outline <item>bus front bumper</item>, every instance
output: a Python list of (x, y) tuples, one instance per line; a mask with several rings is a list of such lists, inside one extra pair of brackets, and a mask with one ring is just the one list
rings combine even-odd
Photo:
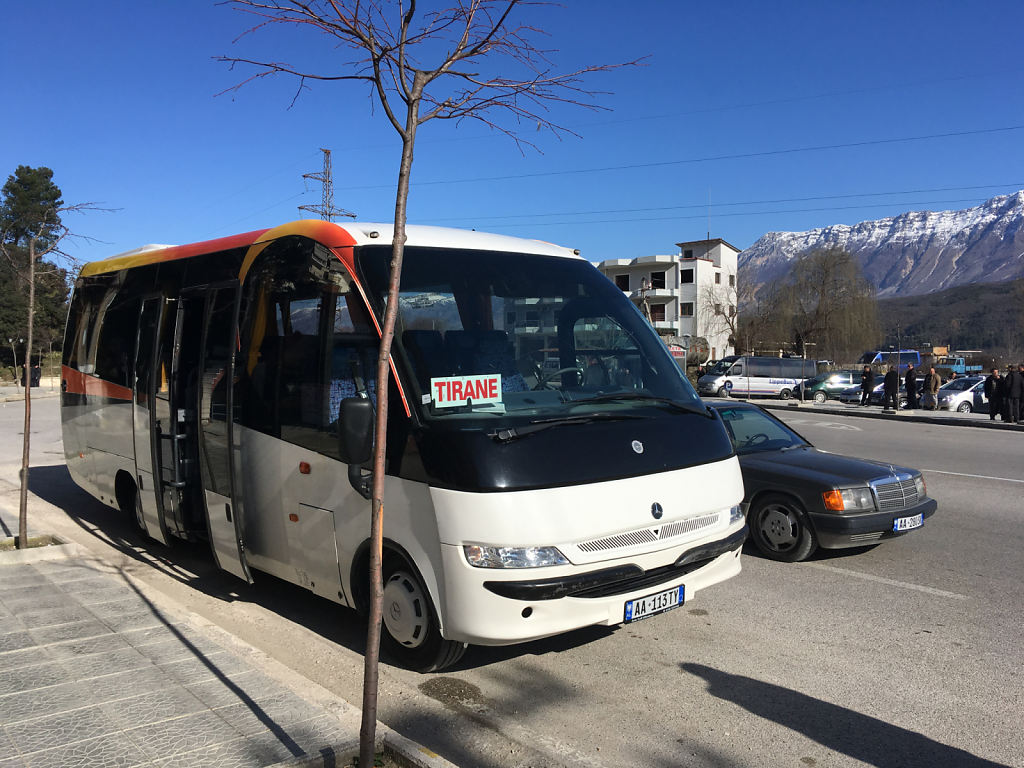
[[(652, 561), (649, 556), (606, 567), (542, 579), (518, 580), (496, 580), (494, 570), (472, 569), (481, 579), (448, 604), (448, 620), (443, 632), (445, 638), (479, 645), (504, 645), (538, 639), (592, 625), (612, 626), (625, 622), (625, 604), (629, 601), (676, 586), (684, 587), (685, 602), (699, 591), (740, 573), (740, 552), (747, 533), (746, 525), (742, 524), (718, 539), (690, 544), (673, 553), (667, 565)], [(445, 546), (445, 567), (468, 568), (460, 548)], [(669, 551), (652, 554), (664, 561)]]

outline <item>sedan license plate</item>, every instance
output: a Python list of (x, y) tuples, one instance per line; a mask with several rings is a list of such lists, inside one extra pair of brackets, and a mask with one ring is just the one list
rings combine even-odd
[(893, 531), (898, 532), (910, 530), (923, 526), (923, 514), (919, 514), (914, 516), (901, 518), (895, 518), (893, 526)]
[(624, 622), (627, 623), (649, 617), (675, 608), (684, 603), (685, 585), (679, 586), (654, 594), (632, 600), (626, 602), (624, 610)]

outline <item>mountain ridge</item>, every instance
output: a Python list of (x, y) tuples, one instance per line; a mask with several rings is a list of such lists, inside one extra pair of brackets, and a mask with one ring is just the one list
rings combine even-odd
[(838, 224), (801, 232), (769, 232), (739, 254), (739, 268), (744, 274), (743, 279), (757, 288), (785, 276), (797, 256), (819, 249), (840, 248), (849, 252), (861, 263), (865, 277), (877, 287), (879, 298), (928, 294), (967, 284), (1011, 280), (1024, 276), (1024, 195), (1024, 190), (995, 197), (977, 206), (957, 211), (915, 211), (852, 225)]

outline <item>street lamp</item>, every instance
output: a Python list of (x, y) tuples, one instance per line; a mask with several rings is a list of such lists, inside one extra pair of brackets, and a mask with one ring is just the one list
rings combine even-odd
[[(803, 341), (802, 346), (802, 359), (807, 360), (807, 347), (811, 347), (816, 346), (816, 343)], [(805, 402), (806, 388), (806, 379), (801, 384), (801, 402)], [(803, 376), (806, 372), (806, 368), (802, 365), (801, 375)], [(815, 363), (815, 373), (817, 373), (817, 366)]]

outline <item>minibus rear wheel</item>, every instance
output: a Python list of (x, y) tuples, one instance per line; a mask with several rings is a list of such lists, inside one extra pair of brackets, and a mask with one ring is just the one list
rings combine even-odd
[(436, 671), (454, 664), (465, 652), (466, 644), (445, 639), (440, 635), (438, 618), (427, 590), (417, 570), (401, 555), (395, 552), (386, 552), (383, 565), (383, 625), (382, 642), (389, 653), (403, 665), (420, 672)]

